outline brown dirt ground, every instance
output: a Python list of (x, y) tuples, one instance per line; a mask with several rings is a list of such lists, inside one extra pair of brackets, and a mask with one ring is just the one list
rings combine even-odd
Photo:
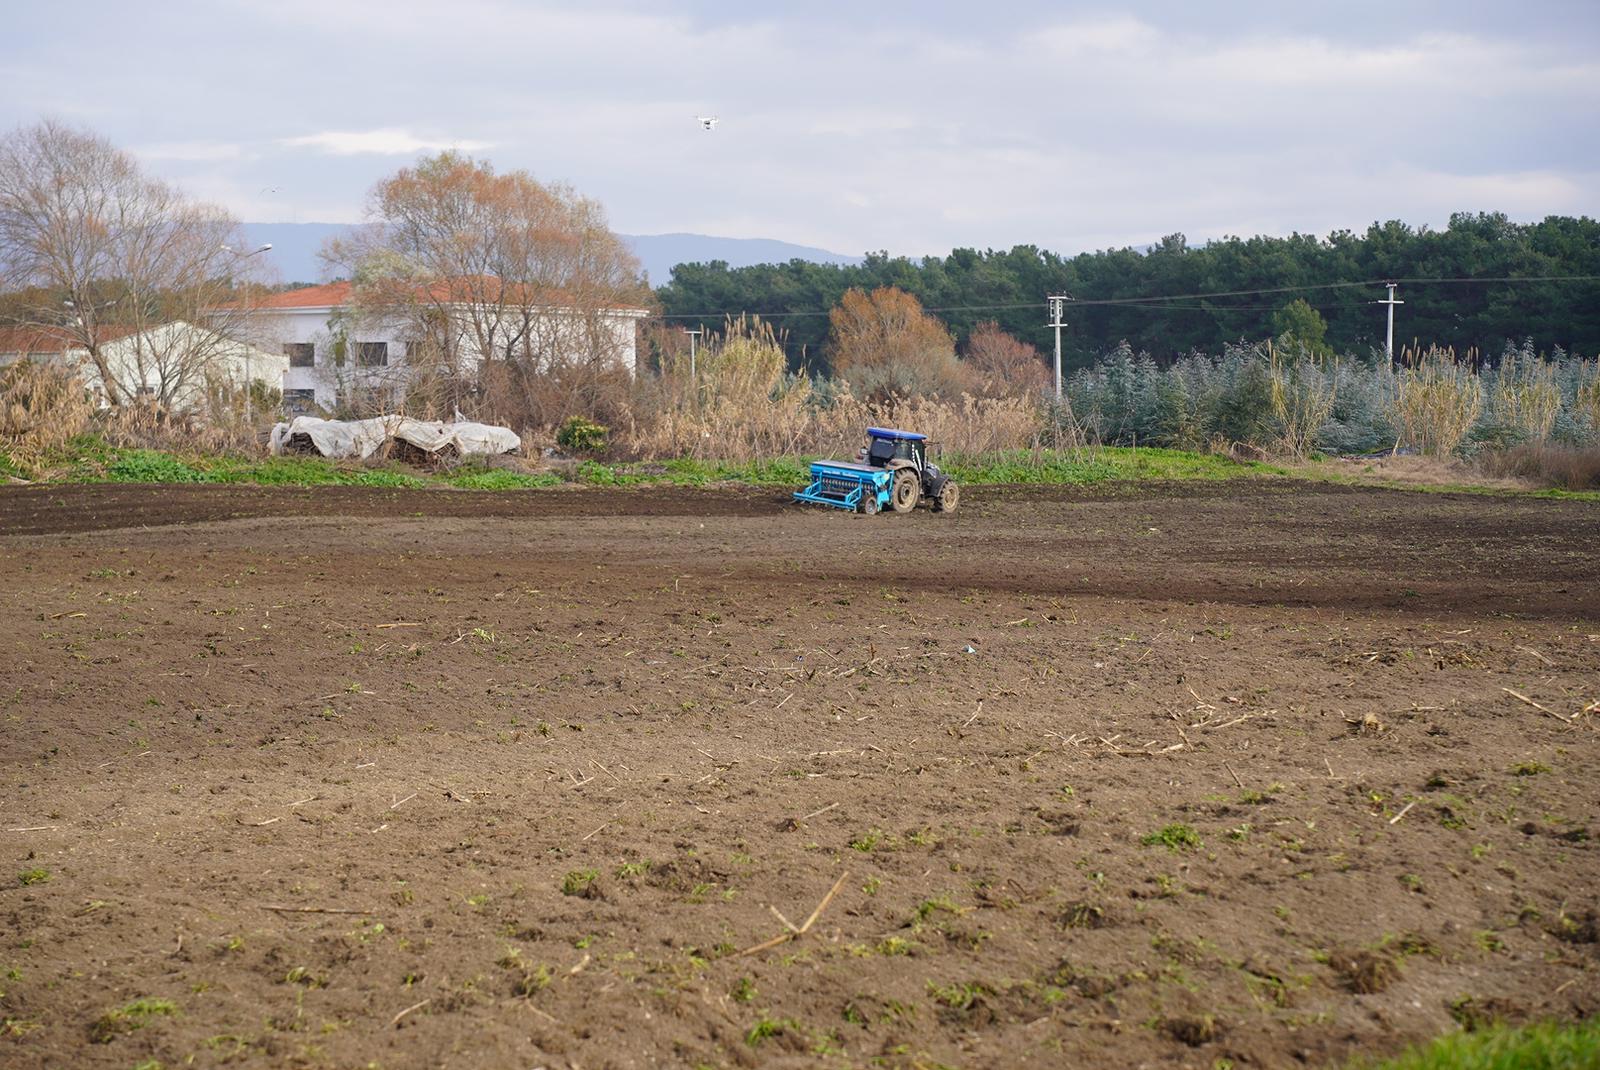
[[(787, 507), (781, 495), (741, 491), (463, 493), (235, 488), (0, 488), (0, 1062), (10, 1068), (175, 1066), (403, 1067), (1329, 1065), (1491, 1019), (1580, 1018), (1600, 1012), (1599, 836), (1600, 700), (1600, 509), (1591, 504), (1353, 489), (1282, 482), (1102, 492), (972, 491), (956, 516), (858, 517)], [(801, 925), (842, 881), (804, 936), (755, 954), (739, 954)]]

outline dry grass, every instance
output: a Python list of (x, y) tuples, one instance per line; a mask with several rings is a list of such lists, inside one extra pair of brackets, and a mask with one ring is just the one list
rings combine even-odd
[(1279, 436), (1278, 449), (1294, 458), (1303, 459), (1313, 450), (1318, 435), (1332, 414), (1336, 398), (1337, 361), (1326, 375), (1320, 367), (1303, 356), (1297, 360), (1284, 360), (1275, 346), (1268, 344), (1271, 397)]
[(1600, 357), (1593, 361), (1581, 361), (1577, 367), (1573, 406), (1573, 413), (1579, 421), (1585, 424), (1593, 436), (1600, 440)]
[(1483, 404), (1483, 391), (1479, 378), (1470, 365), (1458, 362), (1453, 349), (1431, 347), (1425, 352), (1407, 349), (1403, 354), (1403, 366), (1398, 370), (1393, 415), (1394, 422), (1399, 431), (1398, 445), (1409, 445), (1430, 456), (1446, 456), (1453, 453), (1475, 424)]
[(1477, 461), (1478, 469), (1492, 478), (1518, 480), (1544, 487), (1575, 491), (1600, 490), (1600, 446), (1569, 447), (1540, 443), (1528, 443), (1502, 451), (1485, 452)]
[(1041, 441), (1042, 415), (1034, 401), (1017, 396), (980, 397), (964, 394), (952, 399), (891, 397), (875, 403), (858, 398), (842, 385), (831, 394), (820, 394), (808, 378), (788, 374), (783, 348), (770, 326), (757, 320), (737, 320), (699, 353), (692, 380), (687, 353), (663, 353), (661, 374), (620, 444), (626, 452), (641, 459), (685, 457), (743, 462), (773, 457), (812, 454), (847, 455), (857, 449), (866, 426), (898, 426), (916, 429), (955, 453), (980, 453), (1032, 447)]
[(255, 409), (256, 419), (246, 420), (241, 409), (221, 412), (214, 419), (200, 413), (177, 413), (154, 405), (134, 404), (96, 413), (92, 425), (113, 447), (161, 450), (196, 453), (259, 453), (264, 446), (266, 429), (277, 417), (275, 412)]
[(1470, 486), (1495, 491), (1518, 492), (1540, 489), (1540, 485), (1522, 477), (1490, 474), (1479, 460), (1469, 461), (1453, 456), (1394, 455), (1388, 456), (1349, 458), (1335, 457), (1294, 469), (1310, 478), (1328, 475), (1357, 483), (1378, 482), (1391, 485), (1424, 488), (1434, 487), (1449, 488)]
[(46, 454), (59, 449), (87, 428), (94, 410), (78, 377), (67, 370), (48, 363), (22, 360), (0, 369), (0, 445), (15, 460), (30, 467), (38, 463)]
[(1493, 381), (1492, 399), (1495, 416), (1501, 426), (1514, 430), (1523, 439), (1539, 443), (1548, 439), (1561, 409), (1561, 393), (1557, 383), (1556, 366), (1542, 357), (1520, 355), (1513, 350), (1507, 352)]
[(201, 453), (258, 452), (265, 440), (265, 431), (278, 417), (280, 399), (276, 392), (256, 390), (250, 406), (251, 418), (246, 419), (242, 388), (210, 386), (198, 396), (199, 408), (194, 412), (176, 413), (152, 404), (134, 403), (107, 410), (96, 409), (78, 377), (69, 370), (48, 362), (19, 361), (0, 370), (0, 447), (14, 461), (30, 469), (39, 466), (49, 455), (63, 452), (74, 438), (87, 432), (99, 433), (110, 446)]

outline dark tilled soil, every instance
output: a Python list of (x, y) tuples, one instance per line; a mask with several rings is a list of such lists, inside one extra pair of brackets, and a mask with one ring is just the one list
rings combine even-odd
[(381, 1067), (1332, 1065), (1356, 1052), (1384, 1053), (1459, 1026), (1599, 1012), (1600, 512), (1595, 505), (1263, 483), (1106, 492), (972, 491), (957, 515), (865, 518), (791, 508), (774, 492), (648, 490), (495, 494), (246, 488), (0, 488), (0, 1064), (10, 1067), (254, 1066)]

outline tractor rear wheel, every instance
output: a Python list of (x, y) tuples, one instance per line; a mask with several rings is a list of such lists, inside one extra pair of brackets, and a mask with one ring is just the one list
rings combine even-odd
[(934, 512), (949, 513), (955, 511), (959, 502), (959, 487), (954, 481), (946, 481), (933, 503)]
[(914, 510), (920, 501), (921, 493), (920, 481), (916, 473), (910, 469), (902, 469), (895, 475), (891, 493), (891, 506), (896, 513), (906, 513)]

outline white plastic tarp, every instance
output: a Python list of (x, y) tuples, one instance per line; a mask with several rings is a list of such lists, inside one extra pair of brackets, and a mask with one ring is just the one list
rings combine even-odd
[(508, 428), (471, 422), (429, 422), (394, 416), (355, 421), (341, 421), (302, 416), (274, 426), (270, 440), (271, 453), (282, 454), (296, 436), (306, 436), (318, 453), (331, 458), (369, 458), (391, 439), (402, 440), (428, 453), (437, 453), (453, 445), (460, 454), (501, 454), (520, 449), (520, 437)]

